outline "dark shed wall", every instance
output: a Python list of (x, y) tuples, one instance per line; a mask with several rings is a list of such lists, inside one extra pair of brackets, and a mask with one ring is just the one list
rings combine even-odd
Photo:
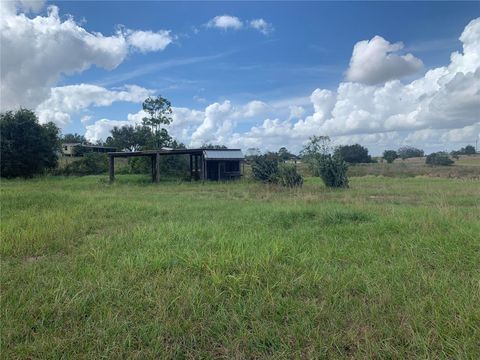
[(206, 163), (207, 172), (206, 170), (207, 179), (216, 181), (221, 180), (225, 180), (233, 178), (240, 177), (241, 173), (240, 160), (208, 160)]

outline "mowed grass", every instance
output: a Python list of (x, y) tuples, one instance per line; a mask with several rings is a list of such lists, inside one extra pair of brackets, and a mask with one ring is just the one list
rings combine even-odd
[(308, 178), (303, 189), (292, 191), (249, 182), (213, 183), (149, 183), (148, 177), (120, 176), (114, 185), (107, 184), (105, 176), (94, 177), (1, 181), (1, 358), (8, 359), (84, 358), (183, 359), (201, 358), (252, 359), (359, 359), (478, 358), (480, 351), (480, 188), (479, 180), (364, 177), (351, 179), (350, 190), (327, 190), (318, 179)]

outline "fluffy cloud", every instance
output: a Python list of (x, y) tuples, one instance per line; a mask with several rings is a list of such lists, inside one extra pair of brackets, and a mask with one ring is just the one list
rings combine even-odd
[(209, 21), (205, 26), (212, 28), (218, 28), (224, 30), (232, 29), (237, 30), (250, 28), (258, 31), (265, 35), (271, 34), (274, 30), (273, 25), (262, 18), (249, 20), (244, 22), (239, 18), (235, 16), (227, 15), (222, 15), (220, 16), (216, 16)]
[(71, 115), (79, 112), (92, 106), (110, 106), (114, 102), (122, 101), (129, 102), (142, 102), (147, 97), (153, 94), (153, 91), (134, 85), (128, 85), (120, 89), (110, 90), (99, 86), (88, 84), (73, 85), (53, 88), (50, 91), (50, 96), (35, 109), (41, 123), (52, 121), (61, 127), (69, 123), (71, 119)]
[(216, 16), (207, 23), (207, 27), (212, 27), (219, 28), (223, 30), (232, 29), (237, 30), (242, 28), (243, 26), (243, 22), (237, 17), (229, 15), (223, 15), (219, 16)]
[(172, 41), (169, 31), (152, 32), (121, 30), (110, 36), (105, 36), (100, 33), (89, 32), (77, 23), (70, 17), (62, 21), (59, 15), (59, 9), (55, 6), (48, 7), (47, 15), (30, 18), (23, 13), (17, 13), (18, 10), (33, 9), (38, 11), (43, 3), (30, 1), (14, 2), (2, 2), (2, 16), (0, 20), (1, 65), (1, 91), (2, 95), (1, 110), (11, 109), (21, 106), (34, 108), (50, 96), (50, 88), (56, 85), (62, 75), (68, 75), (84, 71), (94, 65), (111, 71), (124, 61), (130, 49), (134, 48), (143, 52), (150, 51), (162, 50)]
[[(171, 135), (178, 140), (191, 146), (199, 146), (206, 143), (226, 144), (229, 140), (237, 123), (247, 118), (260, 116), (273, 109), (272, 107), (262, 101), (254, 100), (244, 105), (235, 106), (228, 100), (221, 103), (217, 102), (209, 105), (203, 110), (199, 110), (182, 107), (172, 107), (172, 123), (166, 127)], [(134, 114), (128, 114), (127, 120), (118, 120), (102, 119), (98, 120), (92, 124), (86, 126), (87, 131), (86, 134), (87, 139), (94, 141), (106, 138), (110, 134), (110, 130), (115, 126), (132, 125), (140, 124), (146, 115), (142, 110)], [(121, 97), (126, 101), (127, 94), (122, 95), (118, 94), (112, 94), (110, 98), (118, 99)], [(130, 98), (135, 101), (134, 94), (130, 94)], [(142, 95), (139, 95), (139, 101), (143, 101)], [(86, 104), (85, 102), (85, 107), (92, 105), (92, 103)], [(147, 92), (150, 90), (142, 89)], [(102, 98), (107, 97), (103, 94)]]
[(273, 32), (274, 30), (273, 25), (264, 20), (265, 19), (259, 18), (261, 19), (254, 19), (250, 21), (249, 22), (250, 27), (255, 29), (261, 32), (262, 34), (267, 35)]
[(157, 32), (147, 31), (138, 31), (126, 30), (126, 38), (129, 45), (143, 53), (164, 50), (168, 45), (172, 43), (173, 39), (170, 31), (162, 30)]
[(98, 120), (94, 123), (86, 126), (85, 138), (90, 141), (95, 142), (99, 140), (105, 140), (109, 136), (111, 131), (115, 126), (120, 127), (127, 125), (132, 125), (129, 121), (125, 120), (121, 121), (117, 120), (103, 119)]
[(250, 117), (254, 117), (263, 114), (268, 110), (268, 106), (265, 102), (257, 100), (254, 100), (245, 105), (243, 114), (241, 114), (241, 116)]
[(31, 12), (35, 13), (40, 11), (44, 6), (46, 0), (12, 0), (8, 1), (0, 1), (0, 11), (5, 15), (10, 15), (14, 14), (18, 11), (25, 12)]
[(301, 106), (296, 105), (293, 105), (289, 106), (290, 113), (289, 120), (290, 120), (297, 118), (298, 119), (302, 117), (305, 112), (305, 109)]
[(379, 36), (375, 36), (370, 40), (361, 41), (355, 44), (349, 67), (346, 73), (346, 80), (370, 84), (376, 84), (414, 74), (423, 67), (422, 61), (411, 54), (401, 55), (397, 54), (403, 47), (403, 43), (397, 43), (391, 44), (383, 38)]
[(191, 137), (191, 146), (199, 146), (206, 142), (211, 143), (218, 143), (222, 144), (226, 142), (226, 135), (230, 133), (233, 128), (235, 123), (233, 118), (235, 113), (234, 108), (229, 100), (222, 103), (214, 103), (206, 107), (204, 119), (198, 128), (193, 133)]
[[(241, 148), (259, 147), (265, 150), (275, 150), (286, 145), (291, 151), (298, 151), (311, 135), (330, 135), (336, 144), (361, 143), (377, 154), (387, 148), (397, 148), (405, 144), (423, 147), (427, 152), (462, 146), (478, 139), (480, 131), (480, 19), (475, 19), (468, 24), (460, 37), (464, 51), (452, 53), (449, 65), (429, 70), (421, 77), (406, 84), (397, 79), (374, 85), (357, 82), (342, 82), (334, 89), (316, 89), (311, 93), (308, 106), (302, 98), (267, 103), (257, 100), (241, 105), (235, 105), (229, 101), (213, 103), (202, 110), (193, 110), (185, 108), (174, 108), (174, 121), (168, 130), (181, 141), (191, 146), (198, 146), (206, 142), (218, 143)], [(87, 137), (93, 140), (108, 136), (109, 128), (125, 123), (103, 119), (87, 126)], [(240, 123), (248, 124), (251, 118), (261, 115), (267, 118), (246, 131), (240, 132), (236, 126)], [(128, 116), (127, 124), (138, 123), (144, 115), (140, 112)], [(314, 110), (305, 116), (309, 106)]]
[(298, 151), (303, 143), (313, 134), (329, 135), (339, 144), (359, 142), (370, 147), (378, 153), (386, 147), (395, 148), (404, 144), (417, 145), (429, 150), (436, 150), (455, 147), (459, 144), (471, 143), (479, 138), (480, 128), (480, 19), (475, 19), (468, 24), (460, 38), (463, 44), (463, 53), (453, 52), (449, 66), (432, 69), (417, 80), (404, 84), (398, 80), (392, 80), (380, 85), (371, 85), (354, 82), (340, 83), (335, 91), (324, 89), (316, 89), (309, 98), (315, 112), (305, 118), (294, 121), (292, 116), (287, 121), (267, 119), (260, 125), (255, 126), (245, 133), (233, 133), (230, 137), (230, 145), (245, 147), (261, 147), (271, 149), (277, 149), (279, 145), (286, 145)]
[[(185, 143), (190, 143), (192, 133), (201, 125), (205, 117), (205, 111), (195, 110), (179, 107), (172, 107), (172, 123), (166, 127), (170, 134), (178, 140)], [(133, 125), (133, 126), (141, 124), (143, 118), (148, 115), (142, 110), (133, 114), (129, 113), (126, 120), (122, 120), (100, 119), (91, 124), (86, 126), (86, 133), (85, 135), (88, 140), (95, 142), (99, 140), (104, 140), (110, 135), (110, 131), (116, 126)]]

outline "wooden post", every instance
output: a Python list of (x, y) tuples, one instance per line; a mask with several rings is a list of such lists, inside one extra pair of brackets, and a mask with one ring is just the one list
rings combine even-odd
[(160, 180), (160, 154), (157, 152), (155, 156), (155, 182), (157, 182), (157, 184)]
[(201, 155), (201, 167), (202, 165), (201, 176), (202, 180), (206, 180), (206, 163), (205, 159), (203, 155)]
[(156, 169), (155, 160), (156, 162), (155, 156), (150, 156), (151, 162), (151, 172), (152, 182), (155, 182), (156, 180), (155, 175), (156, 177), (155, 173)]
[(198, 180), (199, 179), (198, 168), (198, 156), (196, 155), (194, 155), (195, 159), (195, 180)]
[(190, 159), (190, 180), (194, 179), (193, 178), (193, 161), (191, 153), (189, 157)]
[(113, 183), (115, 179), (114, 174), (114, 157), (115, 156), (111, 155), (109, 157), (109, 179), (111, 183)]

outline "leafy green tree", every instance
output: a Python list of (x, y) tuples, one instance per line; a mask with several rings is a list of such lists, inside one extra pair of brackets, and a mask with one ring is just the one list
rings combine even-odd
[(227, 146), (223, 145), (209, 143), (205, 143), (199, 148), (204, 149), (228, 149)]
[(85, 152), (82, 157), (78, 160), (72, 162), (66, 166), (61, 173), (65, 175), (76, 175), (80, 176), (87, 175), (93, 175), (105, 173), (108, 171), (108, 158), (106, 154), (95, 153), (91, 152)]
[(424, 155), (424, 151), (420, 149), (410, 146), (405, 146), (400, 148), (399, 148), (397, 152), (399, 157), (403, 159), (418, 157), (423, 157)]
[(252, 170), (253, 178), (260, 181), (267, 183), (278, 183), (278, 169), (279, 165), (278, 154), (270, 152), (263, 155), (256, 156), (252, 162)]
[(88, 143), (88, 142), (84, 136), (76, 133), (73, 134), (69, 133), (70, 134), (66, 134), (61, 137), (61, 142), (64, 143), (79, 143), (83, 144)]
[(359, 144), (355, 144), (353, 145), (348, 145), (340, 146), (335, 149), (335, 154), (339, 155), (345, 161), (350, 164), (361, 163), (372, 163), (372, 158), (368, 153), (368, 149), (364, 147)]
[(289, 150), (285, 147), (281, 147), (278, 151), (278, 155), (279, 159), (281, 162), (285, 162), (296, 157), (294, 155), (288, 151)]
[(385, 150), (383, 153), (383, 157), (387, 162), (388, 163), (393, 163), (394, 160), (398, 158), (398, 155), (396, 151), (394, 150)]
[(466, 147), (462, 147), (461, 149), (456, 151), (452, 151), (451, 154), (455, 156), (462, 155), (471, 155), (476, 154), (476, 152), (475, 147), (471, 145), (467, 145)]
[(465, 148), (461, 148), (463, 149), (463, 153), (466, 155), (471, 155), (476, 154), (476, 152), (475, 147), (471, 145), (467, 145)]
[(330, 137), (326, 136), (312, 136), (301, 152), (303, 158), (309, 165), (312, 171), (313, 175), (321, 177), (327, 187), (339, 187), (344, 188), (348, 187), (348, 179), (347, 174), (348, 166), (339, 153), (335, 153), (332, 157), (331, 152), (332, 150)]
[(60, 148), (59, 129), (55, 124), (51, 123), (40, 125), (37, 117), (33, 111), (26, 109), (21, 109), (15, 112), (11, 111), (0, 114), (0, 132), (1, 154), (1, 177), (31, 177), (36, 174), (41, 173), (48, 169), (56, 167)]
[(158, 149), (164, 146), (164, 142), (169, 138), (167, 130), (162, 127), (164, 125), (169, 125), (172, 121), (172, 110), (170, 101), (160, 96), (155, 98), (149, 97), (143, 103), (143, 110), (149, 115), (142, 119), (144, 125), (150, 127), (154, 136), (154, 140), (153, 144), (154, 148)]
[(312, 136), (304, 147), (300, 154), (303, 160), (309, 167), (311, 171), (314, 176), (319, 176), (320, 172), (319, 165), (321, 161), (326, 155), (330, 154), (332, 150), (331, 141), (328, 136)]
[(347, 163), (343, 160), (339, 154), (332, 155), (328, 154), (321, 158), (319, 166), (319, 170), (320, 176), (327, 187), (342, 188), (348, 188), (348, 180), (347, 173), (348, 167)]
[(435, 153), (429, 154), (426, 158), (426, 163), (427, 165), (438, 166), (448, 166), (453, 164), (454, 162), (453, 160), (449, 158), (448, 154), (444, 152), (437, 152)]
[(115, 147), (119, 150), (137, 151), (143, 148), (147, 148), (149, 144), (153, 144), (155, 141), (152, 133), (150, 128), (146, 126), (124, 126), (120, 127), (114, 127), (111, 131), (111, 136), (107, 138), (106, 143), (107, 146)]

